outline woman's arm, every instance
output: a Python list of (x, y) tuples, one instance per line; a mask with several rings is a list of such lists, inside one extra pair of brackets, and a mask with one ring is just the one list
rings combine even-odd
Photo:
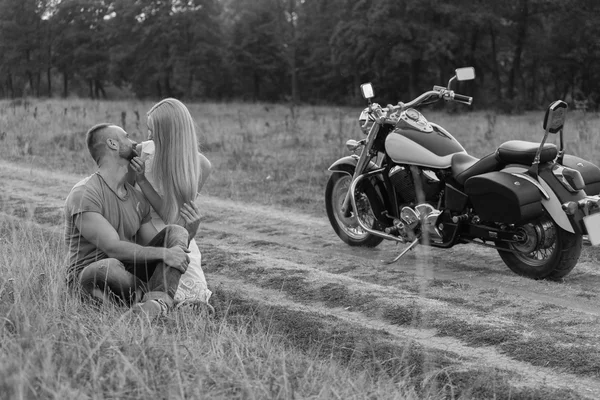
[[(186, 228), (188, 230), (189, 236), (188, 245), (192, 238), (193, 239), (197, 232), (200, 218), (196, 205), (192, 202), (188, 204), (184, 204), (179, 216), (175, 223)], [(162, 220), (166, 222), (166, 218), (161, 213), (163, 203), (163, 199), (156, 191), (152, 185), (144, 175), (140, 178), (138, 174), (138, 178), (137, 182), (143, 193)]]
[(165, 221), (165, 217), (161, 213), (162, 208), (163, 204), (163, 199), (156, 191), (152, 185), (144, 175), (143, 179), (138, 177), (137, 182), (147, 200), (148, 200), (155, 211), (156, 211), (163, 221)]
[(142, 191), (144, 195), (151, 205), (161, 218), (164, 222), (165, 219), (161, 212), (163, 204), (163, 199), (156, 191), (152, 185), (147, 179), (145, 175), (145, 163), (140, 157), (135, 157), (131, 162), (131, 166), (135, 173), (135, 180)]
[(200, 163), (201, 171), (200, 178), (198, 184), (198, 191), (199, 193), (201, 189), (205, 183), (209, 176), (212, 170), (212, 165), (210, 162), (203, 154), (199, 153), (200, 159)]

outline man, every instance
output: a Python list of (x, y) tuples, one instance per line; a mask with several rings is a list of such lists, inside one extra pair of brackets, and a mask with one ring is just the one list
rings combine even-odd
[(73, 289), (80, 289), (84, 294), (99, 301), (115, 300), (132, 306), (132, 310), (152, 316), (163, 315), (173, 306), (173, 299), (181, 274), (186, 271), (189, 260), (187, 246), (190, 236), (194, 236), (198, 226), (185, 228), (177, 225), (167, 225), (159, 234), (150, 221), (150, 206), (142, 193), (127, 182), (130, 161), (136, 156), (134, 143), (123, 129), (115, 125), (103, 123), (93, 127), (85, 134), (88, 150), (98, 166), (97, 172), (76, 184), (66, 199), (65, 210), (65, 237), (69, 251), (69, 265), (67, 273), (67, 285)]

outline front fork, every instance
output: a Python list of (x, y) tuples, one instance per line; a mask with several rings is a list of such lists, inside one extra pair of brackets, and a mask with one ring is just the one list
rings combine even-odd
[[(362, 174), (369, 162), (371, 157), (370, 155), (374, 140), (377, 134), (379, 129), (379, 123), (374, 123), (371, 128), (367, 136), (367, 139), (356, 166), (354, 173), (352, 177), (352, 183)], [(350, 189), (346, 194), (346, 195), (342, 204), (341, 209), (342, 212), (345, 217), (350, 217), (351, 204), (350, 197)]]

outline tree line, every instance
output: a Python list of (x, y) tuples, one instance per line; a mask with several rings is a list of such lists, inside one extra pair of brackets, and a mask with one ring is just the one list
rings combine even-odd
[(359, 84), (371, 80), (380, 102), (407, 101), (436, 84), (445, 84), (457, 67), (471, 65), (477, 70), (477, 81), (459, 84), (460, 91), (476, 97), (476, 106), (510, 111), (541, 107), (558, 98), (585, 101), (592, 106), (600, 102), (600, 2), (593, 0), (187, 0), (0, 0), (0, 97), (11, 98), (26, 96), (48, 97), (73, 95), (106, 98), (116, 91), (141, 98), (175, 97), (200, 100), (230, 100), (340, 104), (356, 103), (360, 99)]

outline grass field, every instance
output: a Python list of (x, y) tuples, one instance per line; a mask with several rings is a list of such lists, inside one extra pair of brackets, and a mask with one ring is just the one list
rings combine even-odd
[(152, 326), (141, 320), (123, 315), (123, 310), (110, 307), (98, 310), (64, 294), (60, 274), (64, 261), (58, 236), (50, 232), (40, 231), (29, 224), (3, 219), (0, 223), (0, 261), (2, 277), (11, 276), (14, 281), (3, 281), (0, 309), (3, 320), (0, 342), (0, 389), (4, 399), (54, 398), (60, 399), (105, 398), (123, 399), (144, 398), (170, 399), (199, 398), (221, 399), (238, 398), (362, 398), (361, 393), (368, 393), (377, 398), (418, 398), (411, 385), (403, 385), (402, 377), (370, 374), (351, 364), (344, 366), (291, 347), (285, 339), (269, 333), (269, 327), (251, 315), (227, 317), (227, 308), (217, 320), (209, 321), (188, 313), (173, 313), (171, 319)]
[[(358, 126), (359, 108), (312, 107), (307, 106), (292, 108), (281, 105), (263, 104), (202, 104), (187, 105), (197, 123), (202, 150), (214, 164), (214, 171), (206, 188), (206, 194), (238, 200), (294, 207), (308, 212), (322, 214), (324, 209), (323, 192), (328, 175), (327, 168), (338, 158), (348, 153), (344, 145), (347, 139), (363, 137)], [(44, 168), (85, 173), (93, 172), (95, 167), (86, 150), (84, 140), (86, 130), (97, 122), (109, 122), (122, 125), (137, 142), (147, 138), (146, 112), (153, 104), (149, 102), (102, 102), (87, 100), (53, 100), (0, 101), (0, 157)], [(423, 113), (430, 121), (438, 123), (450, 131), (470, 154), (481, 157), (495, 150), (501, 143), (513, 139), (539, 141), (543, 137), (542, 123), (544, 112), (531, 112), (516, 116), (501, 115), (482, 111), (461, 113), (429, 112), (425, 109)], [(598, 164), (600, 159), (600, 115), (574, 111), (568, 114), (565, 130), (566, 151)]]
[[(572, 398), (568, 392), (516, 391), (508, 387), (504, 373), (487, 370), (478, 375), (449, 374), (447, 358), (443, 353), (433, 355), (408, 345), (394, 349), (374, 332), (346, 334), (335, 331), (294, 339), (272, 321), (277, 308), (264, 309), (226, 288), (215, 288), (218, 316), (210, 321), (182, 311), (154, 325), (124, 315), (122, 309), (108, 306), (97, 309), (63, 293), (62, 275), (65, 259), (60, 226), (40, 228), (31, 218), (18, 218), (0, 202), (0, 316), (4, 317), (0, 340), (0, 391), (7, 398), (113, 398), (117, 399), (160, 398), (261, 399), (265, 398), (414, 399), (492, 398), (505, 399), (555, 399)], [(344, 142), (362, 137), (357, 120), (360, 109), (304, 106), (292, 109), (283, 105), (261, 104), (210, 104), (188, 104), (198, 126), (202, 150), (216, 167), (206, 187), (206, 194), (239, 202), (255, 203), (324, 216), (323, 191), (328, 176), (327, 166), (346, 153)], [(84, 145), (85, 131), (96, 122), (111, 122), (124, 126), (137, 141), (146, 139), (145, 114), (152, 104), (147, 102), (99, 102), (82, 100), (0, 101), (0, 159), (26, 166), (86, 175), (95, 169)], [(425, 116), (447, 128), (473, 156), (483, 156), (508, 139), (540, 140), (543, 111), (510, 117), (486, 112), (455, 114), (423, 111)], [(567, 151), (599, 164), (600, 115), (571, 112), (565, 130)], [(382, 317), (399, 325), (410, 324), (416, 316), (398, 307), (386, 311)], [(447, 331), (473, 342), (482, 337), (446, 319)], [(360, 343), (365, 354), (346, 350), (359, 342), (358, 336), (374, 338), (368, 345)], [(320, 292), (325, 302), (335, 303), (341, 292)], [(511, 332), (492, 332), (503, 343)], [(210, 249), (206, 252), (216, 257), (230, 257)], [(301, 327), (307, 331), (322, 326), (316, 323)], [(11, 194), (3, 192), (0, 199), (8, 199)], [(282, 282), (274, 280), (267, 283), (276, 286)]]

